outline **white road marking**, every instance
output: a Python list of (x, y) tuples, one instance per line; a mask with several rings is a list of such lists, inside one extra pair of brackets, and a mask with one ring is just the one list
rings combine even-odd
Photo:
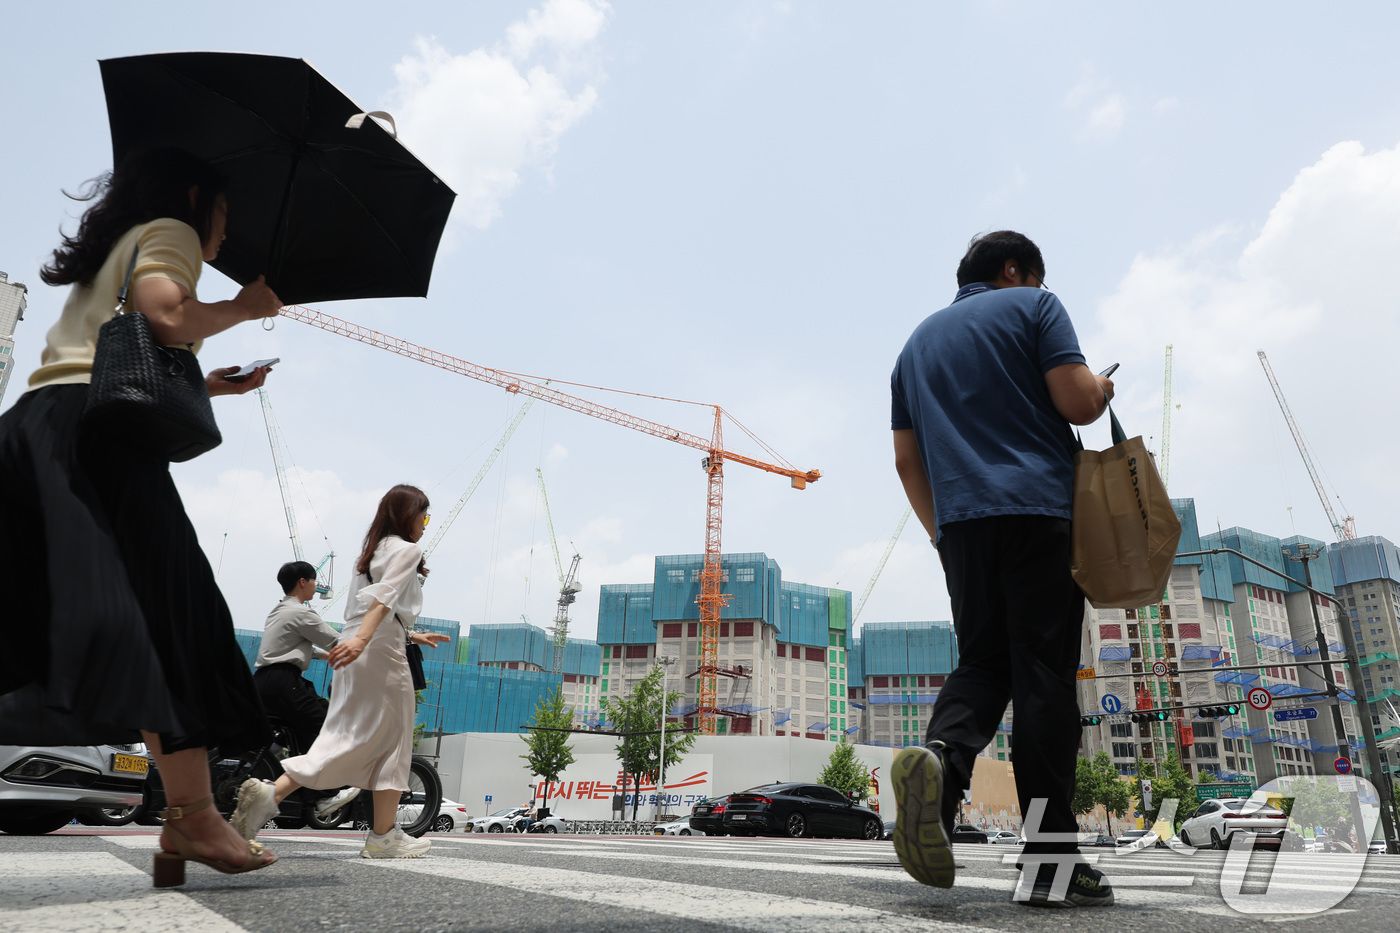
[[(150, 875), (105, 852), (79, 853), (0, 853), (0, 933), (100, 933), (104, 931), (139, 931), (143, 933), (179, 933), (196, 929), (202, 933), (247, 933), (242, 928), (174, 889), (153, 889)], [(208, 871), (197, 865), (191, 871)]]
[(725, 889), (721, 898), (714, 888), (702, 885), (456, 858), (452, 859), (362, 860), (364, 865), (508, 888), (541, 897), (554, 897), (645, 912), (673, 918), (722, 924), (759, 933), (806, 933), (827, 928), (852, 933), (993, 933), (989, 928), (904, 915), (866, 907), (761, 892)]

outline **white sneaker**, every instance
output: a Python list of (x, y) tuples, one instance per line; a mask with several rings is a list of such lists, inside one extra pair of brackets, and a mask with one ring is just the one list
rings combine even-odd
[(245, 840), (253, 841), (258, 833), (279, 811), (279, 806), (275, 798), (275, 786), (270, 782), (249, 778), (239, 788), (236, 808), (230, 819), (230, 823)]
[(381, 836), (371, 832), (367, 835), (365, 845), (360, 854), (364, 858), (416, 858), (426, 854), (432, 846), (431, 841), (426, 839), (416, 839), (404, 833), (402, 829), (396, 826), (388, 833)]
[(361, 789), (357, 787), (350, 787), (343, 790), (334, 796), (320, 800), (315, 804), (314, 811), (318, 818), (326, 818), (357, 797)]

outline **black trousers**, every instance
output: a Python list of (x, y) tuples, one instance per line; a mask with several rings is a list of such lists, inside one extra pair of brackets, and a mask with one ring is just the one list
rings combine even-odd
[(276, 717), (287, 723), (295, 736), (299, 746), (294, 752), (305, 755), (320, 732), (326, 718), (329, 701), (317, 695), (314, 686), (293, 663), (280, 663), (257, 669), (253, 678), (264, 707), (269, 716)]
[[(1040, 832), (1074, 834), (1078, 828), (1071, 806), (1081, 733), (1075, 675), (1078, 668), (1085, 600), (1070, 574), (1070, 521), (1047, 516), (1009, 515), (952, 523), (944, 527), (940, 550), (950, 595), (959, 655), (958, 665), (940, 691), (928, 726), (927, 739), (945, 742), (952, 785), (944, 796), (945, 818), (951, 826), (962, 791), (969, 787), (975, 756), (993, 740), (1009, 701), (1013, 703), (1012, 755), (1022, 820), (1029, 816), (1034, 799), (1046, 799)], [(1026, 843), (1026, 852), (1057, 853), (1077, 851), (1073, 843)]]

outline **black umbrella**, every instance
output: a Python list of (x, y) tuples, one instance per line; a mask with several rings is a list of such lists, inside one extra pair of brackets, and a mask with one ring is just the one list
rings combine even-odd
[(161, 147), (181, 148), (205, 160), (230, 179), (227, 238), (213, 266), (241, 285), (261, 275), (287, 304), (355, 298), (426, 295), (435, 255), (455, 194), (395, 138), (303, 60), (241, 53), (187, 52), (109, 59), (100, 63), (108, 109), (115, 164), (132, 151)]

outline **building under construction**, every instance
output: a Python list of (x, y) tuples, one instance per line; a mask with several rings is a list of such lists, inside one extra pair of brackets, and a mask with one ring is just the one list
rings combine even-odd
[[(847, 659), (851, 606), (851, 592), (785, 581), (778, 563), (762, 553), (722, 554), (721, 593), (729, 599), (720, 613), (716, 734), (791, 735), (834, 741), (859, 729), (847, 706)], [(675, 659), (668, 667), (667, 689), (685, 697), (670, 713), (677, 719), (696, 726), (701, 662), (700, 597), (704, 554), (656, 557), (653, 581), (641, 584), (605, 585), (600, 590), (597, 640), (602, 649), (601, 690), (604, 697), (621, 698), (662, 659)]]

